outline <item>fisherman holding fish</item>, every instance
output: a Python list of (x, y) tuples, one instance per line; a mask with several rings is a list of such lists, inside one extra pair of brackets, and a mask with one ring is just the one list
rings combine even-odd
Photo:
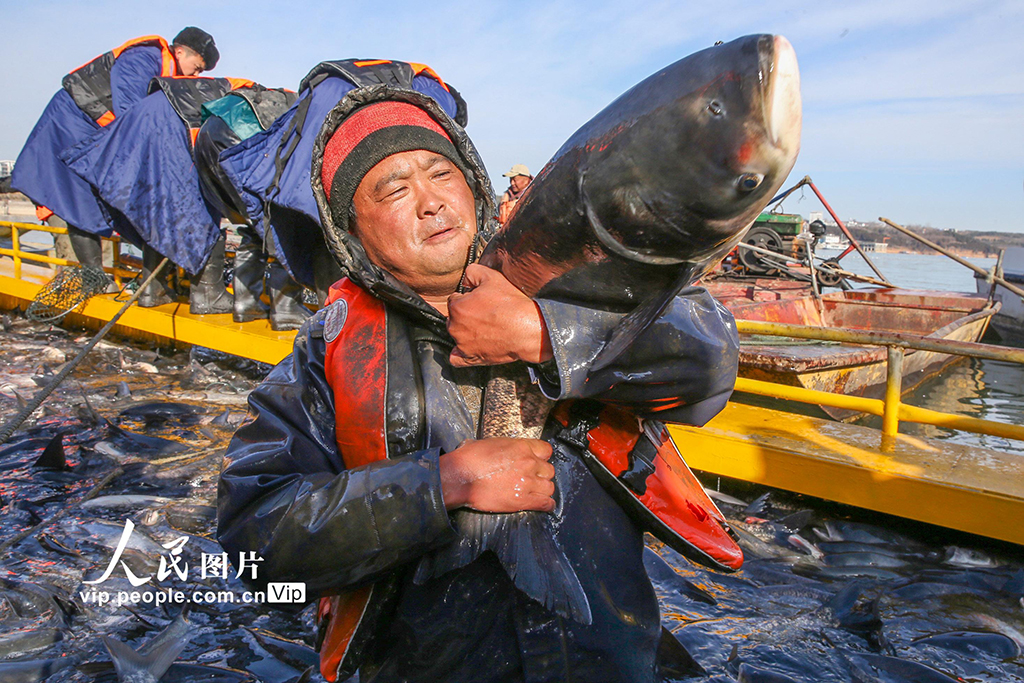
[[(654, 681), (661, 628), (657, 597), (644, 569), (642, 527), (584, 461), (591, 416), (613, 404), (635, 430), (638, 416), (701, 425), (724, 407), (735, 381), (739, 341), (732, 316), (702, 289), (686, 286), (690, 273), (636, 324), (625, 307), (587, 306), (546, 289), (526, 297), (515, 269), (485, 254), (509, 276), (476, 263), (487, 240), (504, 245), (522, 270), (531, 268), (531, 256), (516, 241), (494, 239), (494, 193), (471, 140), (434, 100), (419, 93), (380, 85), (351, 90), (326, 117), (315, 145), (311, 177), (327, 243), (346, 276), (332, 287), (326, 306), (299, 330), (293, 351), (249, 397), (250, 416), (229, 445), (219, 487), (218, 539), (230, 556), (256, 551), (262, 559), (256, 589), (270, 582), (305, 582), (307, 600), (317, 599), (322, 675), (339, 682), (358, 670), (362, 681)], [(495, 438), (481, 430), (493, 371), (524, 363), (544, 398), (558, 402), (538, 438)], [(793, 151), (759, 167), (765, 186), (752, 187), (743, 164), (720, 175), (729, 202), (715, 208), (714, 239), (694, 231), (688, 253), (706, 256), (739, 236), (792, 166)], [(772, 80), (761, 76), (759, 60), (770, 65), (774, 38), (762, 36), (731, 46), (696, 64), (741, 98)], [(516, 542), (515, 533), (534, 535), (538, 556), (516, 555), (499, 543), (480, 553), (473, 529)], [(737, 125), (750, 134), (773, 107), (736, 105)], [(579, 194), (537, 185), (530, 191), (555, 210)], [(614, 457), (640, 466), (646, 456), (633, 440), (609, 447)], [(539, 255), (535, 279), (557, 280), (554, 267)], [(548, 167), (548, 178), (560, 172), (559, 158), (572, 162), (562, 170), (585, 167), (560, 152)], [(740, 88), (717, 76), (723, 68), (754, 85)], [(761, 150), (746, 140), (745, 161), (761, 164)], [(597, 263), (594, 236), (576, 245)], [(583, 599), (565, 601), (556, 593), (576, 588)], [(615, 117), (614, 104), (594, 121)], [(715, 109), (733, 104), (724, 95)], [(586, 214), (565, 205), (566, 215)], [(519, 524), (540, 517), (544, 525)]]
[(90, 186), (64, 165), (60, 158), (62, 152), (88, 139), (147, 96), (151, 79), (160, 76), (192, 76), (214, 68), (219, 58), (219, 52), (211, 35), (196, 27), (185, 27), (170, 44), (160, 36), (145, 36), (133, 39), (79, 67), (63, 78), (62, 87), (49, 102), (19, 155), (12, 178), (12, 186), (26, 195), (40, 207), (36, 214), (42, 220), (57, 216), (67, 227), (75, 256), (80, 263), (98, 268), (102, 266), (101, 236), (111, 234), (111, 226)]

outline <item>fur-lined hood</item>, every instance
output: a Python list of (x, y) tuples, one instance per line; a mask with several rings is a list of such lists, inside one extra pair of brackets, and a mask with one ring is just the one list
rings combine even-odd
[(420, 297), (390, 274), (370, 262), (358, 238), (348, 231), (347, 217), (343, 218), (344, 224), (339, 225), (334, 219), (321, 180), (324, 151), (327, 143), (342, 122), (357, 109), (370, 104), (387, 100), (407, 102), (423, 109), (447, 132), (461, 158), (463, 167), (468, 173), (466, 180), (475, 195), (478, 232), (485, 242), (497, 229), (494, 191), (483, 163), (475, 147), (465, 131), (430, 97), (419, 92), (382, 85), (376, 85), (351, 90), (327, 115), (315, 140), (312, 154), (311, 175), (312, 190), (319, 210), (321, 225), (328, 248), (346, 276), (378, 298), (401, 307), (418, 318), (426, 316), (425, 322), (444, 323), (443, 317)]

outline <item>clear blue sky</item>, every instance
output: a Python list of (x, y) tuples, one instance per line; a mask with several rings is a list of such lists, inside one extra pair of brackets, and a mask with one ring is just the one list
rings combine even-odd
[[(662, 66), (716, 42), (752, 33), (782, 33), (793, 43), (801, 64), (804, 117), (802, 152), (790, 181), (809, 174), (843, 218), (872, 220), (881, 214), (902, 222), (961, 229), (1024, 230), (1024, 3), (1018, 1), (872, 0), (865, 2), (583, 2), (342, 2), (264, 1), (149, 4), (100, 0), (81, 2), (36, 0), (4, 3), (4, 40), (0, 42), (0, 159), (15, 159), (31, 127), (66, 72), (131, 37), (155, 32), (170, 38), (184, 25), (198, 25), (214, 35), (223, 57), (213, 75), (251, 78), (271, 87), (296, 87), (302, 76), (320, 60), (352, 57), (401, 59), (428, 63), (462, 92), (469, 104), (469, 132), (479, 147), (499, 193), (505, 182), (499, 175), (515, 162), (538, 170), (570, 134), (624, 90)], [(786, 210), (805, 213), (820, 209), (812, 197), (787, 201)]]

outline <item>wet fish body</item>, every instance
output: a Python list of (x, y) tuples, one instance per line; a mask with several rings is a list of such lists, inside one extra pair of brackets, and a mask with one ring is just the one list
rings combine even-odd
[(82, 508), (87, 509), (110, 508), (116, 509), (137, 507), (142, 506), (165, 505), (174, 501), (174, 499), (159, 496), (143, 495), (110, 495), (95, 498), (81, 504)]
[[(480, 262), (501, 272), (525, 294), (626, 314), (593, 366), (617, 356), (678, 292), (695, 280), (738, 241), (788, 175), (798, 153), (801, 119), (798, 70), (795, 55), (785, 37), (749, 36), (693, 54), (665, 68), (633, 87), (577, 131), (544, 167), (518, 203), (508, 223), (489, 241)], [(494, 551), (518, 589), (557, 613), (590, 624), (590, 608), (577, 576), (553, 535), (550, 516), (532, 512), (509, 515), (483, 515), (460, 510), (452, 516), (460, 538), (421, 563), (415, 579), (422, 581), (467, 564), (486, 550)], [(551, 404), (526, 380), (525, 369), (501, 365), (493, 371), (484, 393), (480, 436), (539, 437), (532, 426), (543, 427)]]
[(959, 631), (930, 635), (913, 640), (915, 646), (927, 645), (957, 652), (970, 656), (975, 656), (980, 652), (1001, 660), (1017, 659), (1021, 654), (1021, 649), (1017, 642), (1005, 634), (983, 631)]
[(908, 660), (883, 655), (846, 653), (846, 658), (849, 663), (852, 679), (858, 683), (952, 683), (961, 680), (935, 668)]
[(45, 680), (59, 671), (78, 662), (79, 658), (74, 655), (50, 659), (6, 662), (0, 662), (0, 679), (6, 683), (35, 683)]
[(0, 636), (0, 659), (5, 659), (17, 657), (47, 649), (63, 639), (63, 635), (61, 631), (51, 628), (41, 628), (27, 631), (17, 631)]
[(743, 662), (739, 667), (737, 675), (737, 683), (797, 683), (797, 681), (791, 677), (774, 672), (757, 669)]

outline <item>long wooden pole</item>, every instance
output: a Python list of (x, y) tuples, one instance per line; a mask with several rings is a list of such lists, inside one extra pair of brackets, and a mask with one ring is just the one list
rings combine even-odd
[(950, 258), (973, 271), (986, 277), (992, 277), (992, 281), (1000, 285), (1024, 299), (1024, 290), (1008, 282), (1001, 277), (969, 262), (937, 244), (884, 217), (879, 217), (879, 220), (900, 232), (930, 247), (940, 253)]

